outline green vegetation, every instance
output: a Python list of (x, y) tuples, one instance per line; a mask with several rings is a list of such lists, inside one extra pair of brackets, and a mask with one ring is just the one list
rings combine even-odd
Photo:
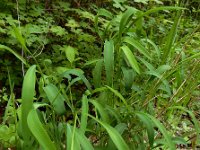
[(103, 150), (172, 149), (193, 149), (200, 148), (200, 41), (200, 0), (194, 0), (80, 0), (22, 0), (0, 0), (0, 7), (0, 131), (0, 149), (32, 149), (59, 150), (63, 149), (72, 150)]

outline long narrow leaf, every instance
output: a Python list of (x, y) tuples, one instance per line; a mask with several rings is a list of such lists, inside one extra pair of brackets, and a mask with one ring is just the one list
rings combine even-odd
[(25, 141), (28, 141), (31, 135), (30, 136), (30, 131), (27, 124), (27, 118), (30, 111), (33, 107), (33, 99), (35, 94), (35, 90), (36, 74), (36, 65), (34, 65), (30, 67), (26, 73), (24, 78), (22, 90), (22, 118), (21, 116), (22, 121), (21, 123), (23, 131), (23, 137)]
[(152, 122), (149, 118), (142, 113), (138, 112), (136, 112), (136, 114), (144, 124), (146, 126), (148, 135), (149, 141), (150, 146), (153, 147), (154, 139), (154, 130)]
[(99, 123), (105, 128), (113, 142), (116, 146), (118, 149), (119, 150), (129, 150), (129, 147), (128, 146), (120, 134), (117, 130), (106, 123), (103, 122), (97, 119), (90, 115), (89, 115), (90, 117)]
[[(127, 125), (125, 123), (121, 123), (117, 125), (116, 124), (115, 128), (119, 133), (121, 136), (126, 129), (127, 129)], [(107, 150), (112, 150), (116, 149), (116, 147), (111, 138), (109, 138), (108, 143)]]
[(81, 130), (76, 129), (76, 130), (75, 134), (77, 139), (78, 139), (83, 150), (94, 150), (93, 146), (92, 145), (89, 141), (87, 137), (85, 136)]
[(13, 30), (16, 38), (20, 43), (24, 49), (28, 51), (28, 49), (27, 49), (25, 40), (22, 36), (22, 35), (17, 27), (14, 27)]
[(84, 75), (82, 70), (78, 69), (72, 69), (68, 70), (61, 75), (62, 76), (66, 78), (68, 78), (70, 74), (75, 75), (81, 78), (82, 80), (90, 91), (92, 91), (91, 85)]
[(25, 59), (16, 52), (10, 48), (6, 46), (0, 44), (0, 50), (4, 49), (8, 51), (14, 55), (16, 56), (14, 57), (17, 57), (20, 61), (26, 65), (27, 65), (27, 63)]
[(98, 60), (94, 69), (92, 73), (93, 75), (94, 84), (95, 88), (97, 88), (101, 87), (101, 77), (103, 64), (103, 60), (101, 59), (99, 60)]
[(75, 131), (76, 131), (74, 127), (73, 127), (69, 124), (67, 122), (67, 138), (66, 136), (67, 141), (67, 145), (66, 150), (81, 150), (80, 143), (77, 138), (77, 136), (75, 136)]
[(178, 10), (182, 10), (186, 9), (182, 7), (170, 6), (162, 6), (164, 7), (159, 7), (153, 8), (145, 12), (141, 13), (139, 13), (139, 14), (135, 20), (132, 20), (134, 21), (130, 23), (129, 27), (127, 27), (125, 31), (128, 31), (136, 21), (143, 17), (147, 16), (153, 13), (160, 12), (158, 11), (171, 10), (175, 10), (180, 11)]
[(150, 54), (141, 43), (133, 38), (129, 37), (125, 37), (123, 41), (126, 43), (130, 44), (131, 45), (138, 50), (138, 51), (149, 59), (151, 60), (152, 59), (150, 55)]
[(113, 41), (106, 41), (104, 45), (104, 61), (106, 73), (106, 80), (108, 85), (111, 86), (112, 86), (114, 71), (114, 45)]
[(47, 133), (47, 132), (39, 119), (39, 118), (35, 109), (33, 109), (29, 112), (27, 120), (28, 126), (34, 136), (40, 144), (44, 149), (52, 150), (56, 150), (56, 146), (55, 145), (51, 140), (48, 134)]
[(148, 114), (141, 112), (139, 113), (142, 114), (142, 115), (147, 117), (151, 119), (153, 122), (158, 128), (163, 135), (166, 141), (166, 143), (170, 150), (176, 150), (176, 148), (174, 142), (173, 143), (172, 139), (165, 128), (160, 122), (159, 120), (158, 120), (154, 117)]
[(181, 12), (177, 12), (174, 23), (167, 37), (164, 49), (163, 48), (164, 53), (162, 59), (164, 60), (161, 62), (165, 63), (167, 59), (169, 54), (170, 54), (174, 43), (177, 35), (176, 36), (178, 28), (178, 27), (181, 17), (182, 12), (180, 11)]
[(90, 100), (89, 102), (93, 104), (99, 113), (101, 117), (104, 122), (109, 122), (109, 118), (107, 113), (104, 107), (98, 102), (94, 100)]
[(119, 30), (119, 34), (120, 38), (127, 25), (131, 19), (134, 14), (135, 12), (136, 14), (136, 9), (135, 8), (131, 8), (131, 7), (125, 11), (120, 21)]
[(66, 111), (64, 103), (65, 99), (63, 95), (61, 94), (56, 86), (52, 84), (51, 84), (47, 85), (47, 86), (43, 88), (50, 102), (53, 106), (56, 113), (60, 115), (64, 114)]
[(80, 126), (81, 124), (80, 128), (83, 133), (84, 134), (86, 130), (87, 125), (88, 111), (89, 109), (87, 96), (83, 95), (82, 100), (82, 107), (81, 118), (81, 122)]
[(127, 108), (128, 110), (129, 108), (126, 101), (122, 95), (116, 90), (108, 86), (105, 86), (118, 97), (120, 98)]
[(140, 71), (137, 60), (136, 61), (135, 57), (129, 48), (130, 47), (128, 47), (124, 45), (124, 46), (121, 47), (121, 48), (123, 51), (128, 61), (133, 69), (139, 74), (140, 74)]

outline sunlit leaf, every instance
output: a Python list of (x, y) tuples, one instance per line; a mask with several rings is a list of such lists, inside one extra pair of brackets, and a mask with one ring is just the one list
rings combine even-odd
[(33, 109), (29, 112), (27, 120), (28, 126), (34, 136), (40, 144), (44, 149), (52, 150), (56, 150), (56, 146), (55, 145), (51, 140), (47, 132), (39, 119), (39, 118), (35, 109)]
[(130, 47), (128, 47), (124, 45), (124, 46), (121, 47), (121, 48), (123, 51), (128, 61), (133, 69), (139, 74), (140, 74), (140, 71), (139, 66), (137, 60), (136, 60), (134, 55), (129, 48)]

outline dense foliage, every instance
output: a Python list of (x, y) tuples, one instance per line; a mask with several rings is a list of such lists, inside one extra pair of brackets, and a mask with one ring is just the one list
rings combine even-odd
[(0, 0), (0, 112), (0, 149), (8, 148), (15, 149), (42, 149), (57, 150), (61, 149), (74, 150), (84, 149), (89, 150), (104, 150), (167, 149), (190, 148), (194, 149), (200, 147), (200, 48), (200, 0), (194, 0), (79, 0), (54, 0), (21, 0)]

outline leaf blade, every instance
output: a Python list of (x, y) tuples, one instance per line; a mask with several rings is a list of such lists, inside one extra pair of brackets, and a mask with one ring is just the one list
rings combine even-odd
[(136, 61), (135, 57), (129, 48), (130, 47), (128, 47), (124, 45), (124, 46), (121, 47), (121, 48), (123, 51), (131, 66), (138, 74), (140, 74), (140, 70), (137, 60)]

